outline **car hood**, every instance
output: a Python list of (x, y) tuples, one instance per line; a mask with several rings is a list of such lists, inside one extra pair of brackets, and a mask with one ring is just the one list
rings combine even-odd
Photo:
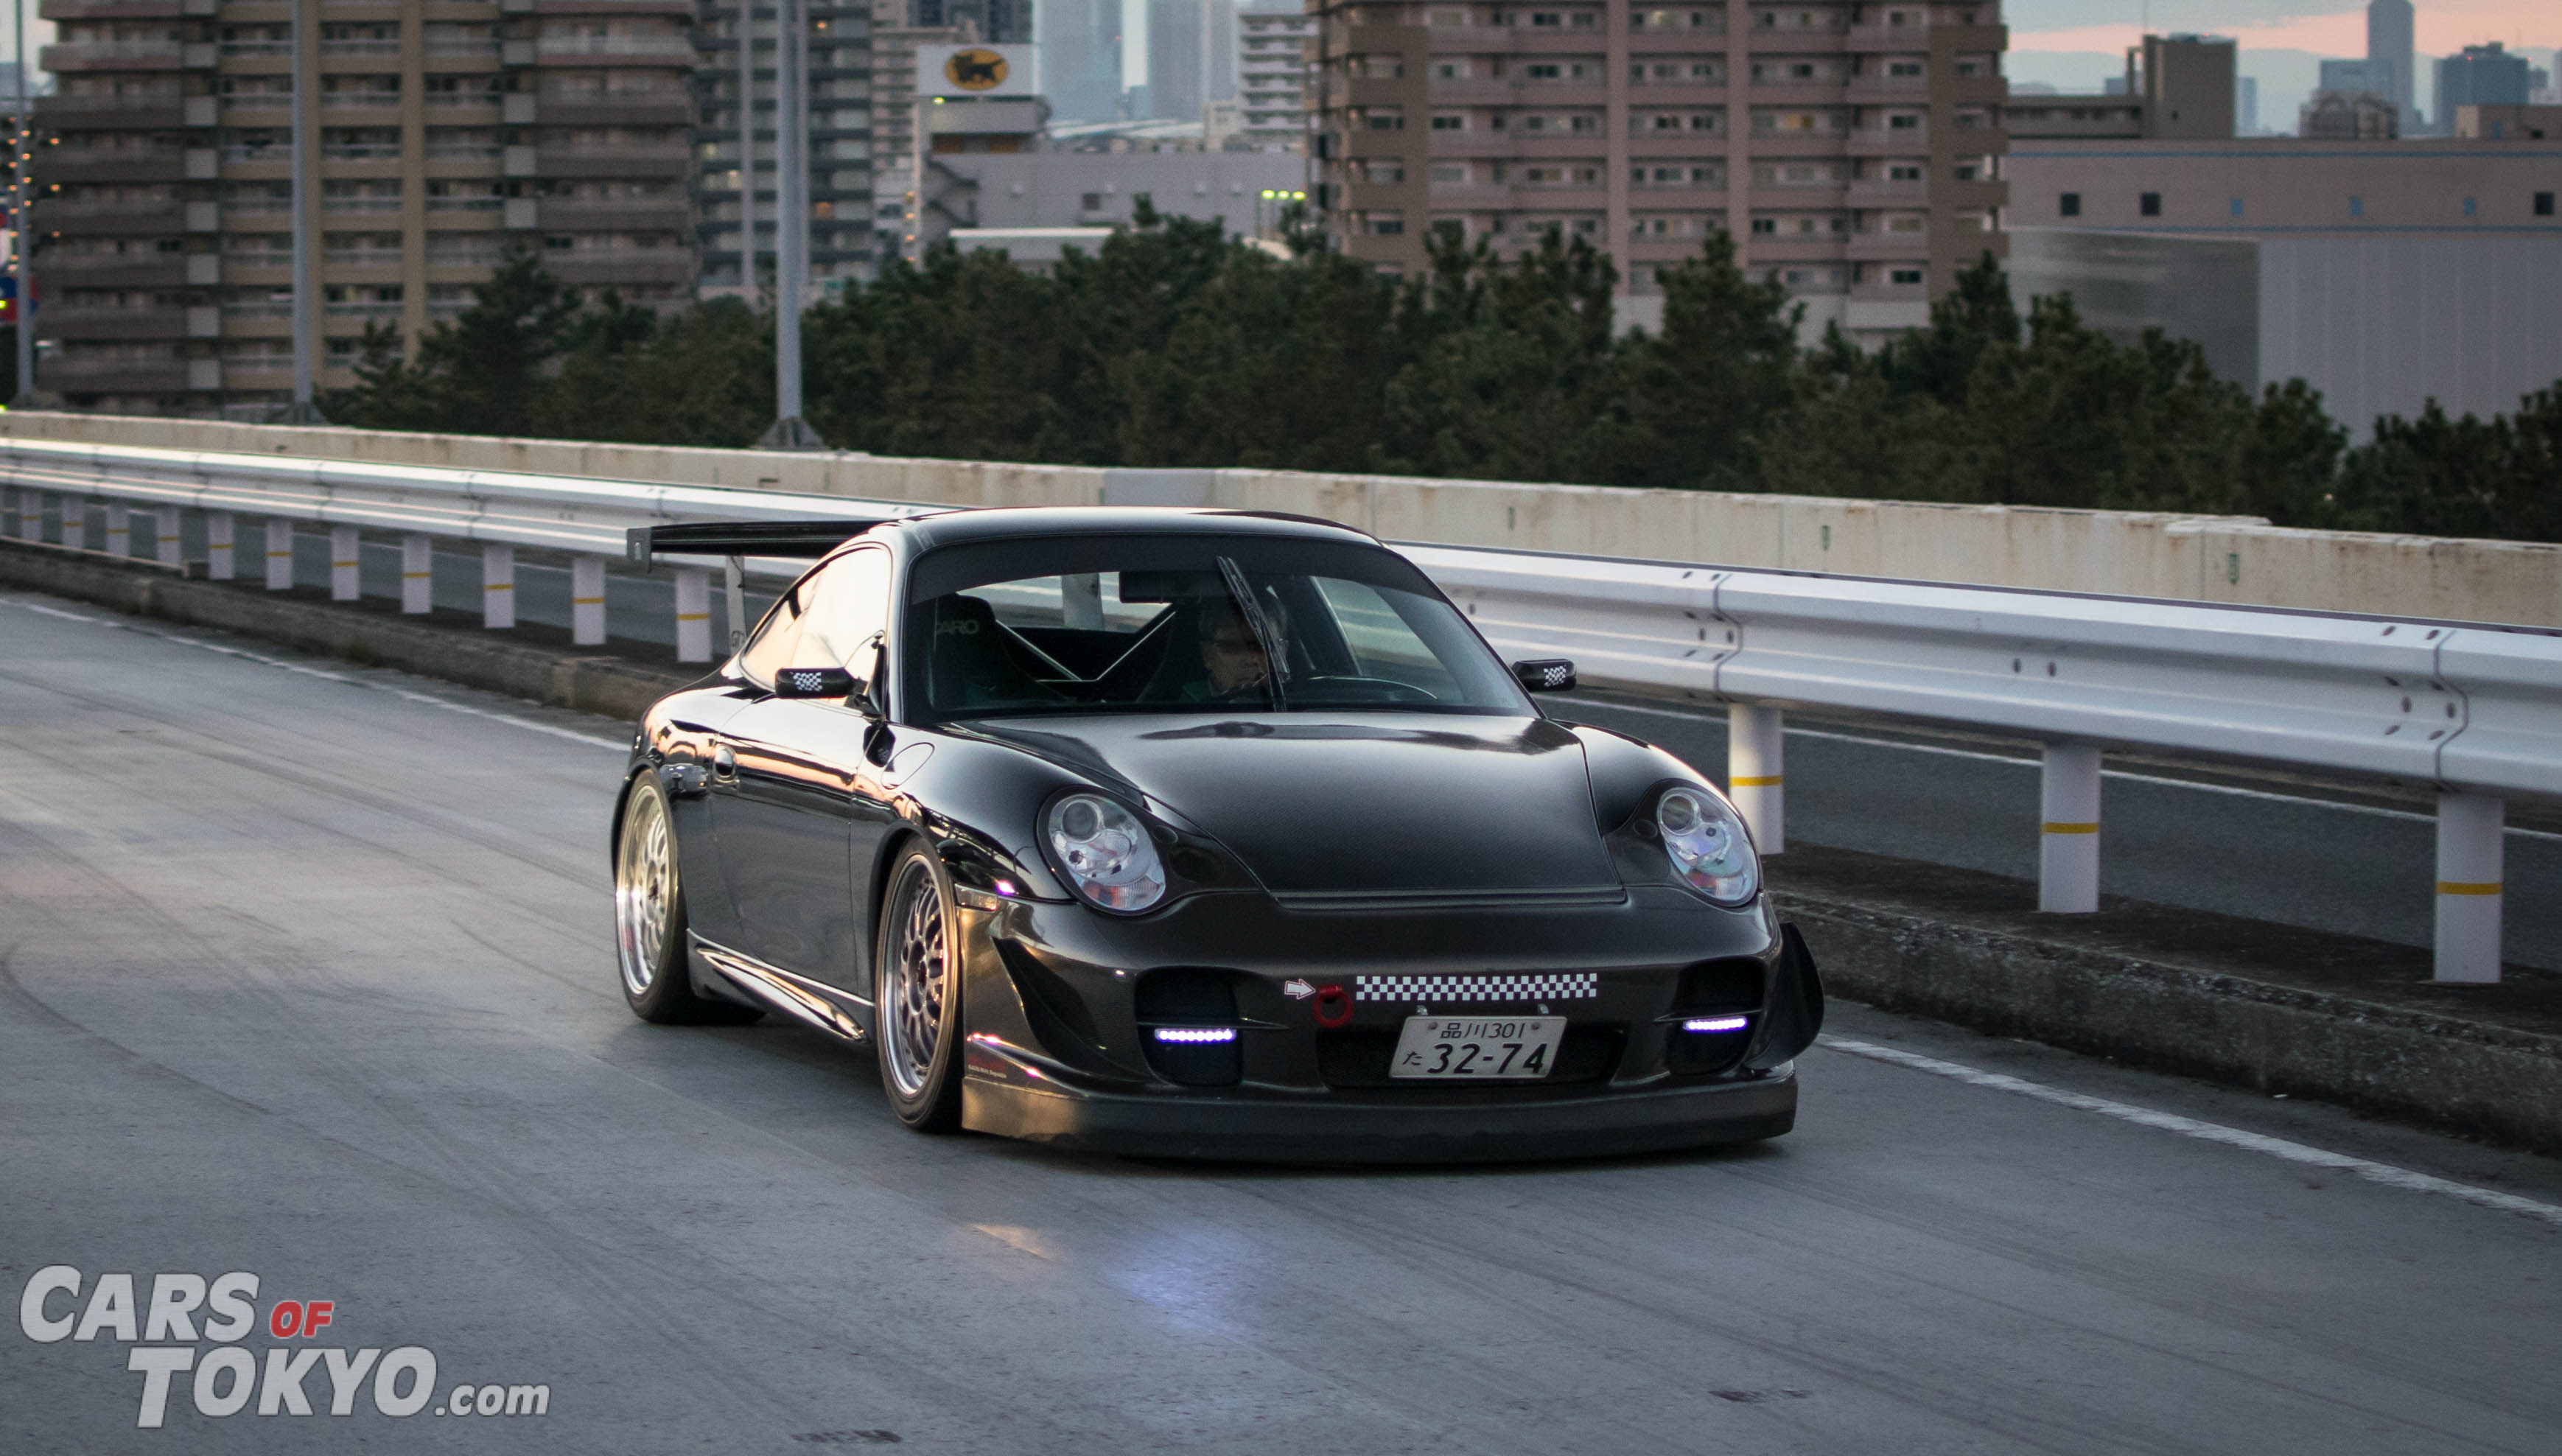
[(981, 722), (976, 729), (1105, 785), (1150, 798), (1225, 845), (1274, 893), (1437, 892), (1478, 894), (1502, 890), (1618, 890), (1617, 878), (1594, 821), (1582, 745), (1573, 734), (1542, 718), (1382, 714), (1317, 715), (1292, 713), (1242, 719), (1233, 715), (1105, 717)]

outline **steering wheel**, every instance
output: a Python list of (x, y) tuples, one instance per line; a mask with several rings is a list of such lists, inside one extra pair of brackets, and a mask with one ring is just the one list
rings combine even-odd
[(1347, 699), (1358, 702), (1375, 702), (1409, 704), (1432, 704), (1440, 701), (1432, 693), (1403, 682), (1383, 678), (1356, 675), (1329, 675), (1301, 678), (1287, 685), (1294, 695), (1304, 691), (1315, 701)]

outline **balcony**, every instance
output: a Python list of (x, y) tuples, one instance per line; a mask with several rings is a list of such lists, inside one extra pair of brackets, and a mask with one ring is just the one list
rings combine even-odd
[(399, 40), (353, 39), (349, 40), (324, 40), (319, 43), (319, 55), (325, 59), (346, 58), (395, 58), (399, 56), (402, 44)]
[(429, 161), (495, 161), (503, 157), (504, 147), (495, 142), (431, 142), (426, 146), (424, 154)]
[(395, 269), (401, 266), (405, 255), (401, 248), (353, 247), (323, 249), (322, 264), (332, 269)]
[(433, 59), (497, 59), (501, 54), (501, 42), (495, 38), (463, 38), (459, 39), (429, 39), (424, 46), (424, 56)]
[(38, 158), (34, 173), (39, 184), (86, 182), (147, 182), (184, 180), (187, 174), (187, 153), (178, 150), (110, 151), (104, 149), (77, 151), (61, 148), (47, 148)]
[(1909, 259), (1926, 259), (1930, 252), (1930, 236), (1926, 230), (1900, 232), (1863, 232), (1852, 236), (1848, 257), (1858, 261), (1897, 261)]
[(41, 49), (39, 63), (44, 70), (60, 73), (108, 71), (179, 70), (186, 64), (186, 47), (177, 40), (146, 40), (138, 41), (61, 42)]
[(579, 37), (542, 37), (534, 44), (535, 64), (558, 64), (637, 63), (691, 68), (697, 64), (697, 53), (691, 40), (680, 35), (656, 36), (612, 35)]
[(181, 339), (190, 336), (188, 309), (181, 307), (128, 308), (122, 307), (67, 307), (57, 304), (45, 308), (40, 331), (45, 337), (78, 340)]
[(539, 203), (539, 226), (547, 231), (589, 232), (673, 231), (687, 226), (691, 211), (683, 196), (672, 196), (658, 202), (645, 199), (591, 201), (545, 199)]
[(182, 254), (71, 254), (56, 250), (39, 254), (37, 273), (47, 287), (121, 287), (150, 288), (186, 286), (188, 279), (187, 258)]
[(289, 92), (235, 92), (217, 97), (219, 115), (226, 125), (290, 125), (291, 97)]
[(385, 318), (397, 318), (402, 313), (404, 305), (400, 301), (355, 300), (351, 301), (325, 302), (322, 306), (324, 316), (334, 318), (380, 319)]
[(425, 211), (432, 215), (494, 215), (503, 211), (504, 199), (493, 197), (431, 197), (425, 201)]
[(638, 143), (615, 146), (575, 147), (542, 147), (537, 150), (537, 175), (548, 178), (650, 176), (681, 175), (691, 167), (691, 150), (682, 142), (648, 144)]
[(564, 99), (547, 95), (540, 99), (540, 119), (546, 125), (637, 125), (641, 124), (686, 125), (693, 120), (693, 104), (681, 93)]
[(234, 321), (248, 322), (290, 321), (294, 307), (289, 299), (229, 300), (221, 304), (221, 315), (227, 325)]
[(1927, 205), (1930, 195), (1929, 183), (1918, 180), (1894, 181), (1879, 179), (1860, 179), (1850, 183), (1844, 198), (1846, 204), (1856, 208), (1920, 207)]
[(544, 259), (545, 268), (566, 284), (596, 286), (619, 283), (683, 283), (691, 281), (697, 269), (696, 257), (690, 249), (671, 248), (651, 250), (635, 249), (606, 252), (546, 251)]
[(213, 13), (210, 0), (40, 0), (38, 16), (47, 21), (172, 19)]
[(174, 92), (166, 95), (124, 96), (42, 96), (32, 98), (33, 113), (39, 123), (67, 130), (113, 129), (154, 129), (185, 125), (183, 98)]
[(397, 162), (402, 156), (402, 146), (400, 142), (323, 143), (320, 150), (323, 161), (354, 162)]
[(320, 107), (323, 112), (356, 111), (398, 111), (402, 102), (402, 94), (396, 91), (337, 91), (322, 92)]
[[(403, 198), (376, 196), (332, 197), (324, 195), (321, 206), (324, 215), (332, 217), (351, 215), (398, 215), (403, 209)], [(289, 213), (289, 207), (278, 210)]]
[(166, 360), (112, 360), (53, 359), (38, 362), (37, 379), (40, 388), (71, 394), (114, 393), (129, 394), (157, 394), (186, 392), (190, 387), (190, 373), (186, 361), (173, 357)]
[(294, 255), (288, 250), (260, 250), (241, 249), (228, 251), (222, 257), (227, 269), (246, 270), (290, 270)]
[(186, 231), (186, 210), (183, 201), (149, 202), (67, 203), (41, 200), (36, 203), (34, 215), (40, 228), (67, 236), (96, 236), (119, 235), (162, 236)]

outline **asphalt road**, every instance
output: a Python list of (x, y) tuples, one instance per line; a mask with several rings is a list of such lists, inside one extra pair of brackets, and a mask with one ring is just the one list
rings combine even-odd
[[(886, 1115), (870, 1058), (795, 1028), (657, 1029), (631, 1019), (612, 986), (603, 828), (623, 730), (617, 725), (13, 594), (0, 599), (0, 1312), (44, 1266), (77, 1268), (83, 1289), (39, 1303), (35, 1323), (81, 1315), (93, 1336), (43, 1343), (0, 1323), (0, 1451), (27, 1452), (380, 1450), (749, 1451), (887, 1444), (949, 1452), (1897, 1452), (2551, 1453), (2562, 1424), (2562, 1166), (1852, 1008), (1807, 1058), (1800, 1131), (1748, 1152), (1469, 1171), (1356, 1172), (1153, 1165), (907, 1134)], [(192, 1372), (171, 1376), (164, 1427), (138, 1431), (145, 1344), (220, 1367), (224, 1349), (428, 1351), (438, 1379), (417, 1415), (383, 1415), (371, 1377), (349, 1377), (350, 1415), (328, 1415), (332, 1376), (316, 1363), (301, 1385), (316, 1415), (200, 1414)], [(256, 1273), (262, 1321), (283, 1300), (332, 1304), (317, 1339), (124, 1340), (99, 1275), (134, 1273), (145, 1320), (155, 1274)], [(438, 1416), (462, 1384), (547, 1386), (544, 1415)], [(2373, 1161), (2352, 1168), (2304, 1161), (2306, 1146)]]

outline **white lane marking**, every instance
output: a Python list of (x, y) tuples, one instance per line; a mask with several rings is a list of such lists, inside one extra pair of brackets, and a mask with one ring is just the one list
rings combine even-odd
[(12, 598), (0, 597), (0, 604), (64, 620), (115, 630), (125, 631), (289, 672), (381, 692), (410, 701), (569, 741), (627, 752), (629, 741), (607, 739), (544, 723), (461, 703), (390, 684), (321, 669), (172, 633), (57, 609)]
[[(2103, 770), (2103, 778), (2155, 785), (2238, 798), (2337, 810), (2402, 820), (2435, 824), (2436, 816), (2314, 797), (2249, 789), (2120, 770)], [(1791, 726), (1782, 730), (1787, 735), (1993, 763), (2026, 769), (2039, 768), (2038, 759), (1901, 740), (1892, 740)], [(1697, 720), (1703, 713), (1560, 697), (1557, 701), (1597, 709)], [(2507, 825), (2505, 834), (2527, 838), (2562, 841), (2562, 833)]]
[(1834, 1050), (2129, 1122), (2140, 1126), (2350, 1175), (2388, 1186), (2451, 1197), (2483, 1207), (2522, 1214), (2562, 1227), (2562, 1206), (2410, 1171), (2286, 1140), (2075, 1092), (1868, 1042), (1827, 1035), (1819, 1038), (1821, 1044)]

